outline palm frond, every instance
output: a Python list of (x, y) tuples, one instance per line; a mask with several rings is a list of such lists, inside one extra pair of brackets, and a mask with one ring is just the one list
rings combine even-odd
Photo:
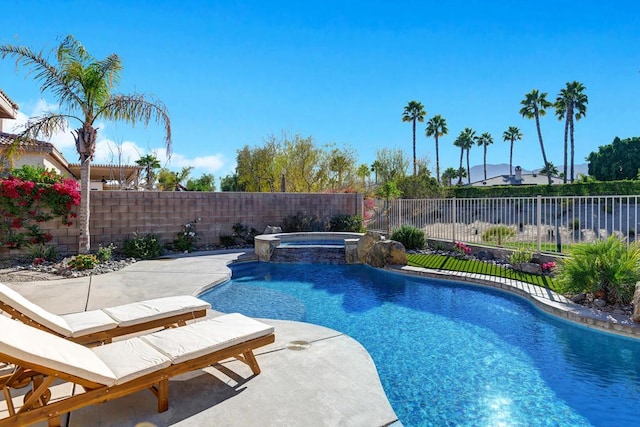
[(170, 119), (165, 105), (159, 100), (147, 97), (141, 94), (126, 95), (118, 94), (110, 97), (103, 107), (98, 111), (93, 120), (101, 117), (112, 120), (122, 120), (133, 125), (141, 121), (146, 127), (153, 118), (156, 123), (164, 125), (165, 133), (165, 142), (167, 149), (167, 156), (170, 156), (172, 139)]

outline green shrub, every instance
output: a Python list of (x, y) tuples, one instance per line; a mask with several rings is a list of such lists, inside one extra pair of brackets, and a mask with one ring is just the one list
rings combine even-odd
[(176, 251), (183, 252), (192, 252), (198, 239), (196, 228), (196, 224), (197, 220), (193, 220), (195, 221), (189, 222), (182, 226), (182, 231), (176, 234), (176, 238), (173, 242), (173, 247)]
[(113, 255), (113, 251), (118, 248), (112, 243), (109, 244), (109, 245), (105, 247), (100, 245), (96, 254), (97, 259), (101, 262), (111, 261)]
[(330, 219), (329, 224), (329, 231), (338, 232), (363, 232), (363, 221), (361, 216), (355, 215), (348, 215), (344, 214), (342, 215), (335, 215)]
[(314, 232), (326, 231), (329, 227), (329, 226), (322, 217), (318, 215), (312, 216), (299, 211), (294, 215), (290, 215), (284, 218), (282, 228), (283, 232)]
[(561, 262), (558, 268), (556, 279), (560, 292), (567, 293), (574, 293), (591, 292), (597, 297), (604, 299), (608, 302), (627, 304), (631, 301), (635, 289), (635, 285), (640, 279), (640, 243), (635, 242), (628, 247), (624, 241), (612, 235), (608, 239), (600, 240), (595, 242), (571, 245), (569, 252), (570, 256)]
[(416, 227), (409, 225), (403, 225), (394, 231), (391, 236), (391, 240), (397, 241), (403, 244), (407, 250), (418, 249), (422, 249), (425, 245), (426, 240), (424, 231)]
[(68, 267), (78, 270), (85, 270), (94, 268), (99, 262), (96, 256), (91, 254), (78, 254), (70, 259), (68, 262)]
[(533, 255), (532, 252), (520, 249), (513, 251), (508, 257), (510, 264), (514, 264), (529, 263), (531, 260)]
[(219, 240), (220, 240), (220, 244), (225, 247), (229, 247), (235, 245), (236, 241), (236, 240), (235, 236), (229, 235), (220, 235)]
[(233, 232), (233, 236), (231, 237), (236, 237), (240, 238), (249, 244), (253, 244), (255, 236), (258, 234), (257, 230), (253, 227), (249, 229), (246, 225), (238, 222), (238, 223), (233, 224), (232, 228)]
[(514, 236), (515, 236), (515, 231), (511, 228), (505, 225), (498, 225), (496, 226), (492, 226), (482, 233), (482, 238), (483, 242), (496, 243), (499, 245), (504, 241)]
[(161, 247), (158, 238), (152, 234), (148, 234), (142, 237), (137, 237), (125, 240), (123, 247), (123, 252), (125, 256), (140, 259), (150, 259), (158, 257), (161, 251)]

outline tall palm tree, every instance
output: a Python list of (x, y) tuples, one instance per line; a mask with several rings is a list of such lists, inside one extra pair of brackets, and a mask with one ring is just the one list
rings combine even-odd
[[(534, 118), (536, 123), (536, 127), (544, 163), (545, 165), (549, 165), (547, 159), (540, 127), (540, 116), (546, 115), (546, 109), (553, 105), (546, 99), (547, 93), (540, 93), (536, 88), (529, 93), (525, 95), (525, 99), (521, 101), (522, 108), (520, 110), (520, 114), (524, 117), (530, 119)], [(548, 183), (551, 184), (551, 175), (548, 175)]]
[(470, 185), (470, 172), (469, 155), (471, 147), (475, 144), (476, 138), (476, 132), (470, 128), (465, 128), (459, 135), (457, 139), (454, 141), (454, 145), (461, 148), (460, 162), (459, 173), (459, 178), (458, 185), (462, 185), (462, 180), (464, 168), (462, 167), (463, 157), (466, 150), (466, 161), (467, 165), (466, 172), (466, 176)]
[(503, 134), (503, 141), (510, 141), (510, 161), (509, 165), (510, 169), (510, 176), (513, 176), (512, 163), (514, 141), (522, 139), (522, 134), (517, 126), (510, 126)]
[(160, 168), (161, 164), (159, 160), (152, 154), (148, 154), (135, 161), (135, 163), (143, 167), (145, 171), (145, 181), (147, 190), (152, 190), (155, 177), (154, 171)]
[(477, 138), (477, 142), (478, 146), (482, 146), (484, 151), (484, 180), (487, 180), (486, 161), (487, 147), (492, 144), (494, 143), (492, 136), (489, 132), (486, 132), (482, 134)]
[(588, 101), (588, 97), (584, 93), (585, 87), (581, 82), (574, 81), (572, 82), (567, 82), (565, 88), (561, 89), (556, 99), (555, 106), (556, 115), (560, 121), (566, 117), (564, 136), (564, 182), (567, 183), (567, 147), (568, 137), (570, 137), (570, 146), (571, 154), (570, 163), (571, 167), (570, 172), (570, 181), (574, 182), (574, 154), (575, 150), (574, 139), (574, 119), (579, 120), (586, 115)]
[(413, 132), (413, 175), (415, 176), (417, 173), (416, 143), (416, 121), (423, 122), (426, 112), (423, 105), (419, 102), (412, 100), (408, 104), (404, 109), (402, 119), (403, 122), (412, 122)]
[(121, 60), (118, 55), (112, 54), (102, 60), (95, 60), (73, 36), (68, 35), (55, 50), (57, 64), (51, 62), (40, 52), (36, 52), (28, 47), (7, 44), (0, 47), (0, 54), (3, 59), (8, 56), (16, 59), (16, 65), (27, 67), (41, 85), (41, 92), (51, 91), (56, 97), (62, 112), (46, 112), (41, 116), (30, 119), (17, 137), (15, 143), (24, 140), (32, 140), (41, 135), (47, 138), (67, 129), (72, 121), (78, 121), (80, 126), (73, 132), (81, 166), (81, 199), (79, 221), (80, 230), (79, 253), (87, 253), (90, 249), (89, 219), (90, 213), (90, 166), (96, 150), (97, 132), (95, 125), (98, 120), (122, 120), (131, 124), (142, 122), (146, 127), (152, 119), (164, 125), (167, 154), (171, 151), (171, 125), (167, 110), (163, 103), (140, 94), (120, 94), (112, 92), (118, 82), (122, 68)]
[(435, 140), (436, 164), (436, 176), (438, 184), (440, 184), (440, 176), (439, 153), (439, 137), (448, 134), (448, 130), (447, 126), (446, 121), (442, 116), (438, 114), (431, 118), (427, 123), (426, 131), (425, 132), (427, 138), (433, 136)]

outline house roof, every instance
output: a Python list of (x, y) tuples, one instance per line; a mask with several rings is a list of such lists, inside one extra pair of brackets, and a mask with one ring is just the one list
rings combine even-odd
[[(128, 180), (131, 179), (144, 168), (138, 165), (111, 165), (91, 164), (90, 181), (113, 180), (117, 180), (121, 177)], [(28, 141), (21, 141), (20, 146), (22, 152), (40, 153), (49, 154), (59, 162), (76, 179), (80, 179), (80, 173), (81, 165), (77, 163), (73, 164), (69, 163), (53, 144), (39, 140), (32, 140)], [(11, 144), (17, 135), (8, 133), (0, 132), (0, 146)]]
[(14, 119), (16, 113), (19, 108), (17, 104), (10, 99), (2, 89), (0, 89), (0, 119), (6, 118), (9, 119)]
[[(548, 180), (547, 175), (541, 174), (521, 174), (520, 179), (516, 179), (516, 175), (500, 175), (484, 180), (477, 181), (470, 184), (470, 186), (476, 186), (483, 187), (488, 186), (521, 185), (545, 185), (549, 183)], [(556, 176), (552, 176), (551, 184), (562, 184), (562, 179)]]

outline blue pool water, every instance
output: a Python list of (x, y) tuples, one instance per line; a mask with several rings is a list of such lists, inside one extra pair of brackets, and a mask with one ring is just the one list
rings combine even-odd
[(215, 309), (226, 312), (241, 312), (250, 316), (304, 321), (329, 327), (348, 334), (364, 345), (376, 363), (384, 389), (400, 421), (407, 426), (640, 426), (640, 341), (598, 332), (545, 315), (520, 298), (494, 290), (451, 282), (412, 277), (362, 266), (342, 265), (250, 263), (233, 266), (233, 280), (210, 291), (204, 297)]

